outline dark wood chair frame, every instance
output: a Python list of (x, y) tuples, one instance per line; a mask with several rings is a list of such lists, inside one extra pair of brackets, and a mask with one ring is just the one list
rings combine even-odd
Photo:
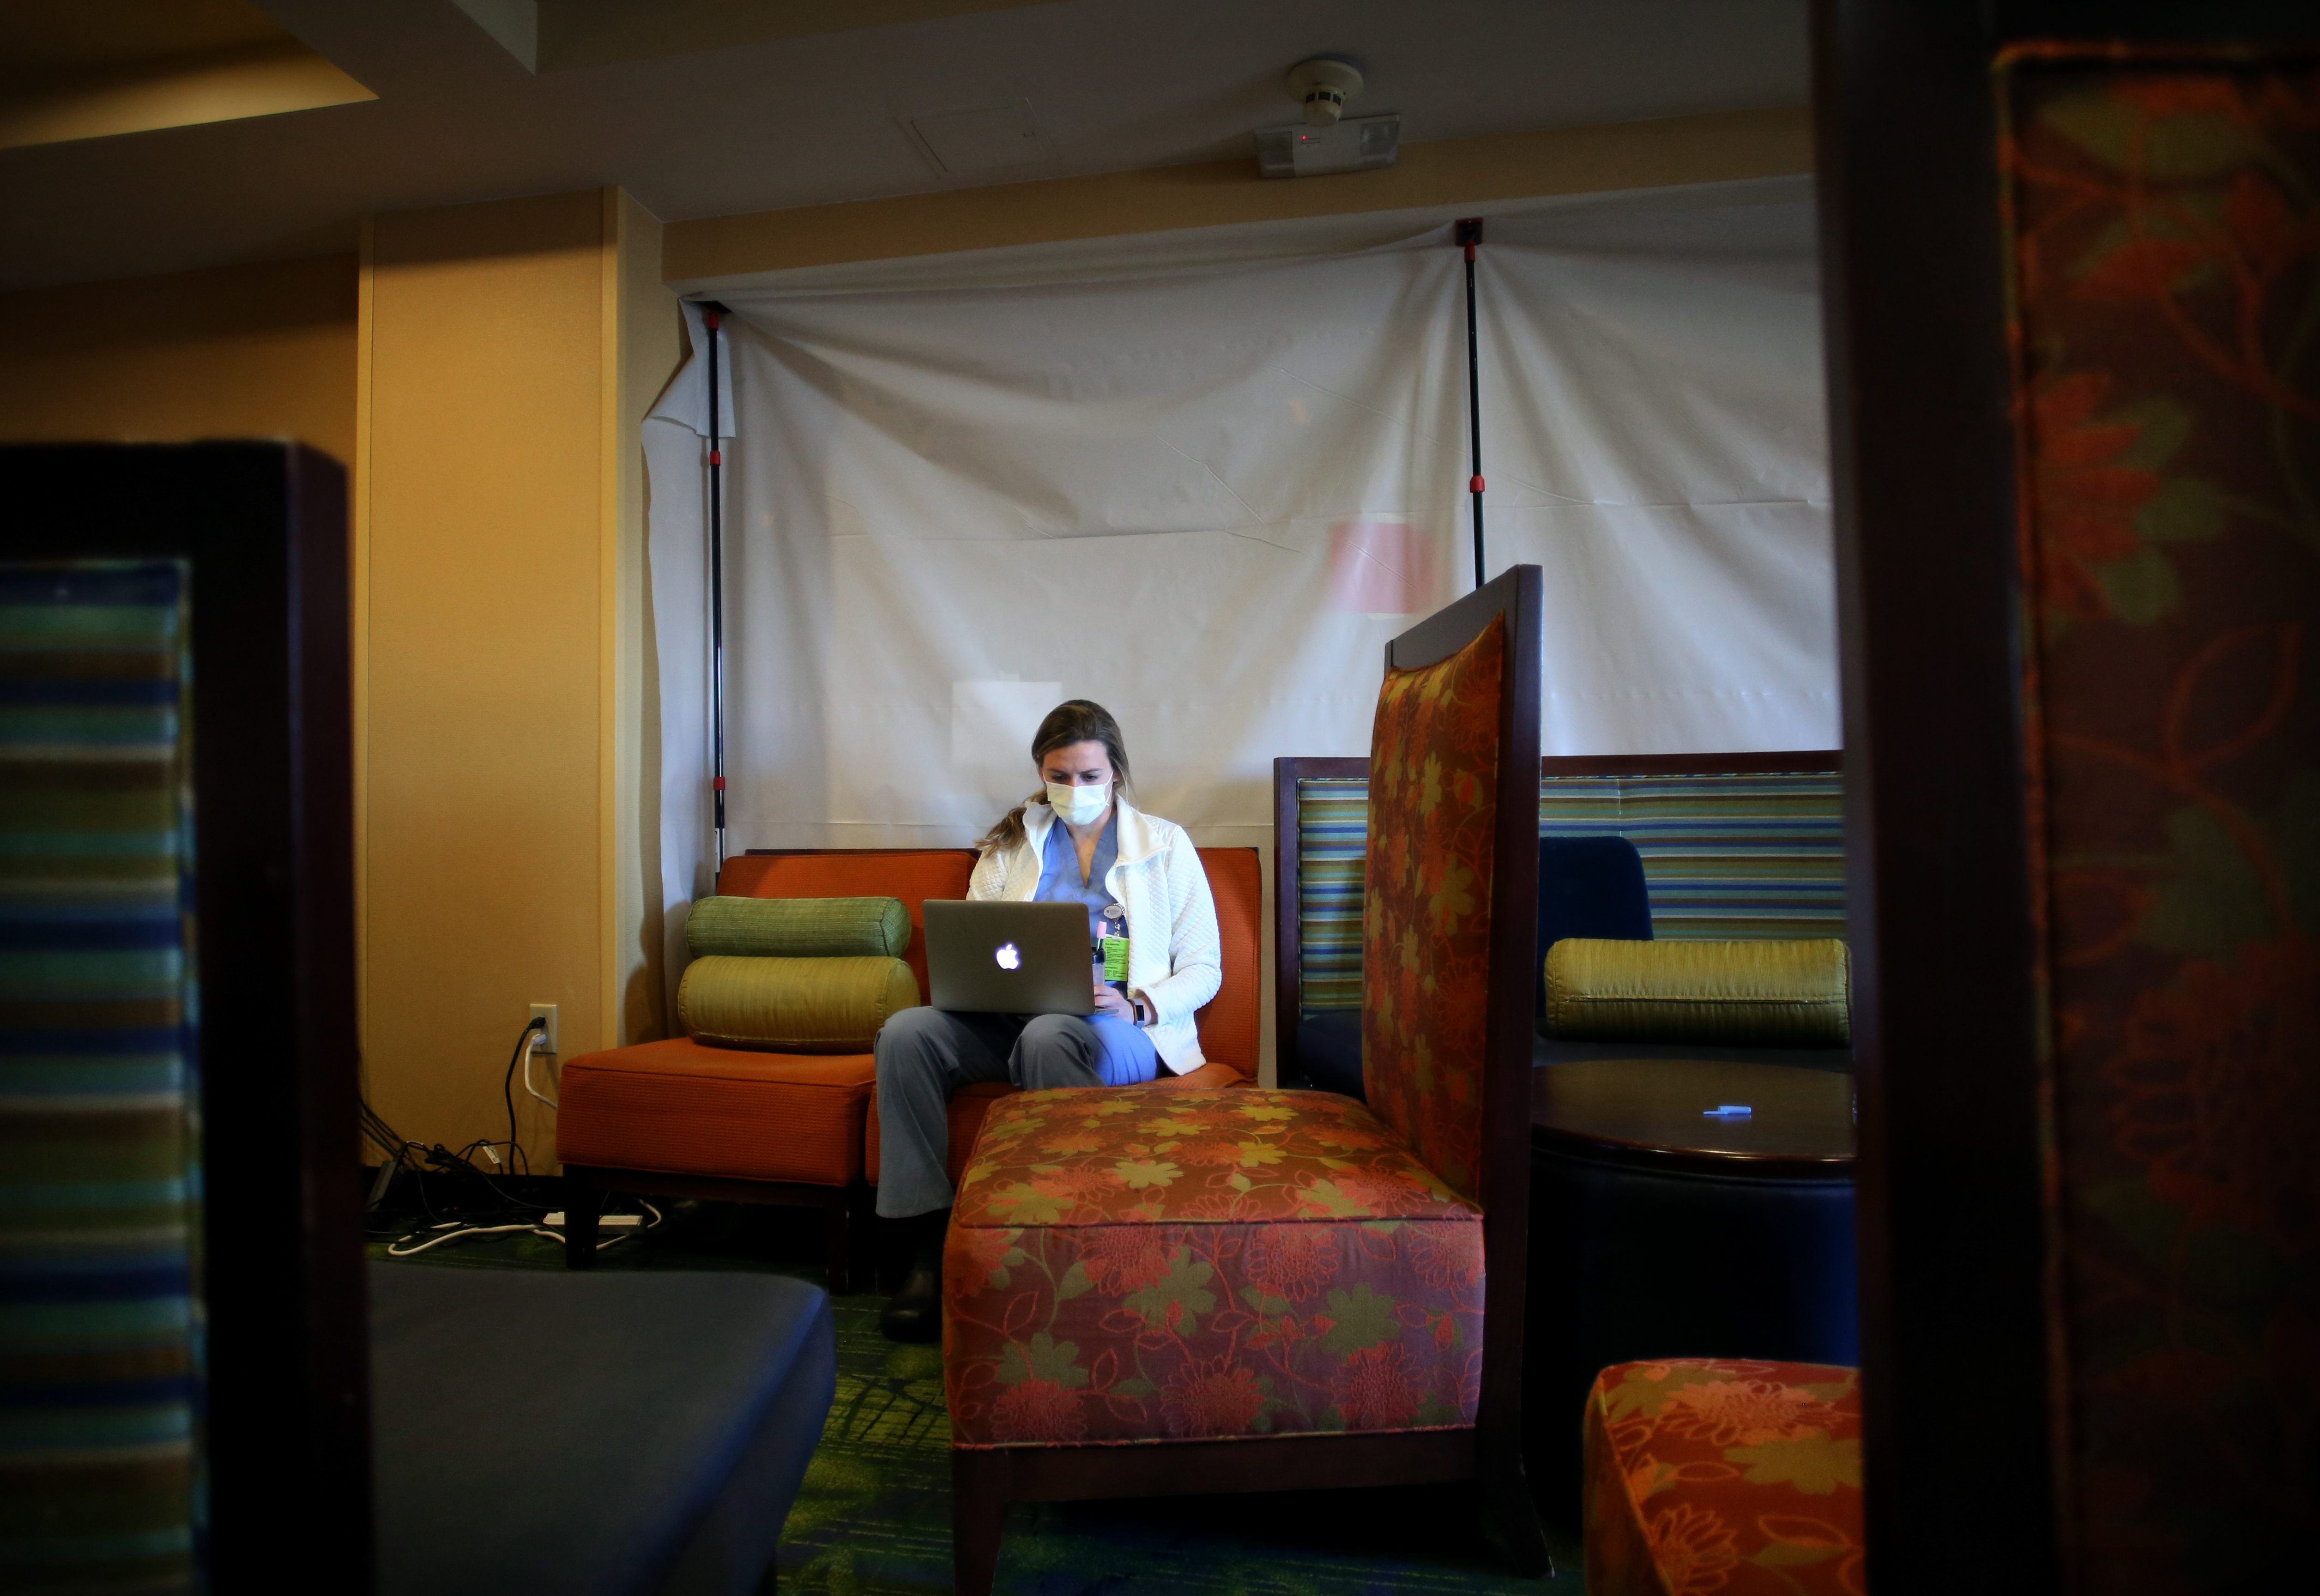
[(1814, 0), (1812, 32), (1816, 156), (1844, 737), (1857, 777), (1846, 784), (1847, 877), (1853, 901), (1867, 1584), (1885, 1596), (1971, 1590), (1995, 1596), (2092, 1587), (2067, 1442), (2073, 1419), (2061, 1368), (2070, 1346), (2059, 1303), (2061, 1219), (2044, 1054), (2034, 845), (2043, 836), (2025, 755), (2025, 661), (2011, 364), (1994, 59), (2012, 42), (2311, 47), (2315, 23), (2309, 0), (2213, 0), (2195, 7), (2156, 0)]
[(964, 1596), (986, 1596), (992, 1585), (1007, 1510), (1012, 1502), (1477, 1481), (1511, 1567), (1530, 1577), (1549, 1572), (1549, 1556), (1523, 1471), (1521, 1401), (1529, 1176), (1531, 978), (1536, 928), (1536, 791), (1529, 771), (1537, 757), (1543, 585), (1538, 567), (1519, 565), (1392, 640), (1385, 651), (1388, 669), (1421, 667), (1456, 653), (1500, 615), (1507, 623), (1507, 674), (1500, 706), (1496, 860), (1491, 889), (1491, 925), (1482, 1185), (1486, 1279), (1482, 1390), (1475, 1428), (1403, 1433), (1172, 1442), (1132, 1446), (1082, 1446), (953, 1449), (955, 1589)]
[(200, 1032), (201, 1292), (206, 1318), (208, 1530), (198, 1552), (205, 1588), (249, 1589), (285, 1566), (329, 1566), (334, 1588), (359, 1596), (373, 1589), (367, 1313), (360, 1192), (348, 1166), (358, 1108), (347, 476), (339, 463), (306, 447), (275, 442), (29, 445), (0, 449), (0, 493), (12, 510), (0, 530), (0, 559), (180, 558), (189, 563)]
[[(875, 1229), (875, 1189), (860, 1177), (843, 1186), (793, 1182), (775, 1182), (566, 1164), (566, 1265), (573, 1270), (594, 1267), (601, 1238), (601, 1218), (604, 1198), (614, 1193), (818, 1209), (821, 1212), (828, 1285), (833, 1295), (844, 1295), (875, 1287), (875, 1262), (871, 1245)], [(973, 850), (933, 848), (770, 848), (747, 850), (743, 857), (838, 854), (858, 856), (957, 852), (965, 855)]]
[[(1298, 876), (1301, 860), (1298, 806), (1299, 783), (1304, 779), (1366, 777), (1369, 766), (1367, 757), (1277, 757), (1273, 762), (1275, 944), (1275, 1024), (1277, 1067), (1285, 1074), (1298, 1061), (1297, 1035), (1301, 1018), (1301, 903)], [(1843, 770), (1840, 750), (1812, 750), (1697, 754), (1552, 756), (1539, 758), (1541, 778), (1653, 776), (1690, 775), (1767, 774)]]

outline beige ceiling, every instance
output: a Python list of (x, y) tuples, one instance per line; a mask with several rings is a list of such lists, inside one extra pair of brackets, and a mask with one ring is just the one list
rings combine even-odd
[[(671, 222), (1007, 182), (1246, 158), (1253, 127), (1293, 117), (1282, 74), (1306, 54), (1354, 52), (1370, 75), (1355, 110), (1400, 112), (1406, 144), (1803, 103), (1808, 95), (1804, 0), (1059, 0), (1036, 5), (967, 0), (56, 0), (40, 9), (0, 0), (0, 54), (118, 66), (124, 39), (175, 53), (227, 49), (213, 30), (250, 26), (253, 8), (377, 98), (315, 109), (0, 150), (0, 189), (10, 195), (10, 225), (0, 237), (0, 286), (128, 276), (350, 245), (356, 219), (367, 213), (616, 184)], [(988, 173), (946, 174), (910, 130), (913, 120), (1027, 104), (1047, 159)], [(546, 23), (544, 69), (534, 72), (500, 36), (514, 6)], [(557, 58), (557, 27), (594, 18), (596, 42)], [(503, 25), (490, 32), (469, 13), (495, 6)]]
[(530, 71), (553, 71), (824, 33), (841, 32), (1052, 3), (1048, 0), (453, 0)]
[(288, 31), (245, 0), (0, 0), (0, 77), (12, 82), (143, 64), (173, 57), (235, 47), (289, 41)]
[(0, 149), (50, 144), (305, 111), (373, 99), (369, 91), (255, 7), (240, 0), (84, 0), (69, 8), (0, 0)]

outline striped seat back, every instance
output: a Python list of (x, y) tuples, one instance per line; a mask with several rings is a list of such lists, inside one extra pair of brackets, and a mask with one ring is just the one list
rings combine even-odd
[[(1547, 777), (1540, 784), (1541, 836), (1626, 836), (1643, 859), (1655, 936), (1663, 940), (1844, 937), (1843, 775), (1832, 769), (1802, 772)], [(1362, 893), (1367, 844), (1368, 777), (1300, 777), (1297, 795), (1300, 961), (1298, 1001), (1302, 1012), (1359, 1007), (1362, 989)]]
[[(91, 561), (0, 566), (0, 1322), (5, 1322), (12, 1417), (5, 1547), (12, 1564), (42, 1590), (193, 1589), (204, 1374), (195, 1248), (203, 1204), (194, 1111), (198, 1100), (191, 797), (193, 726), (185, 713), (190, 596), (186, 567), (176, 560)], [(281, 1189), (291, 1203), (297, 1176), (295, 1156)]]

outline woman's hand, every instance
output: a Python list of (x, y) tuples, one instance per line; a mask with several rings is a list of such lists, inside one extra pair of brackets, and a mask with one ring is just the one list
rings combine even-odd
[(1094, 986), (1094, 1011), (1100, 1014), (1105, 1014), (1133, 1023), (1135, 1017), (1133, 1008), (1128, 1001), (1111, 986), (1099, 981)]

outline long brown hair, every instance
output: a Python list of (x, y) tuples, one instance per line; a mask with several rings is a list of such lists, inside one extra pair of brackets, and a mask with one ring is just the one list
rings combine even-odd
[[(1057, 705), (1041, 722), (1032, 740), (1031, 756), (1036, 766), (1048, 752), (1081, 742), (1096, 741), (1103, 744), (1114, 774), (1114, 797), (1129, 788), (1129, 766), (1122, 733), (1115, 718), (1101, 705), (1086, 700), (1072, 700)], [(975, 845), (980, 852), (1015, 847), (1025, 840), (1024, 812), (1029, 803), (1045, 802), (1045, 786), (1007, 812)]]

